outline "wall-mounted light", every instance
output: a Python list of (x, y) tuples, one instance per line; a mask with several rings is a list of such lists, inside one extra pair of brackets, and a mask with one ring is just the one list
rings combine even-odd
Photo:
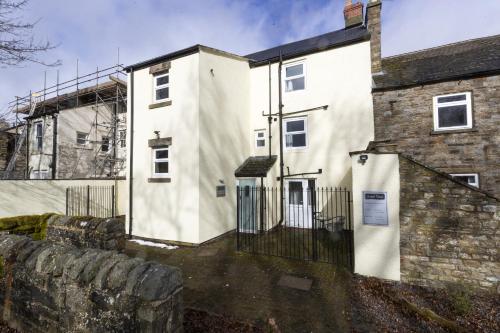
[(154, 133), (157, 139), (161, 138), (160, 137), (160, 131), (154, 131)]
[(359, 162), (363, 165), (365, 164), (368, 159), (368, 155), (364, 154), (363, 154), (359, 156)]

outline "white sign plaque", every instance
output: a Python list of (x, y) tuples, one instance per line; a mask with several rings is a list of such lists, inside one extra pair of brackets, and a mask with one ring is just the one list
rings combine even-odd
[(388, 225), (387, 197), (387, 192), (363, 191), (363, 224), (370, 225)]

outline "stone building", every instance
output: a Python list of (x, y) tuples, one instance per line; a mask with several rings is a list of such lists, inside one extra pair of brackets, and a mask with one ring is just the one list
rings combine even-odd
[[(27, 174), (29, 179), (64, 179), (87, 178), (102, 178), (125, 175), (126, 141), (126, 106), (124, 96), (126, 96), (126, 83), (113, 77), (112, 80), (55, 97), (37, 103), (33, 114), (26, 118), (28, 125), (29, 133), (26, 142), (28, 149), (28, 162), (26, 166)], [(29, 105), (17, 111), (23, 113), (30, 113)]]
[[(8, 123), (0, 121), (0, 179), (4, 177), (5, 170), (6, 170), (10, 160), (12, 158), (14, 151), (16, 142), (16, 138), (18, 138), (22, 131), (23, 127), (21, 126), (10, 126)], [(20, 151), (20, 153), (16, 162), (14, 168), (10, 174), (9, 178), (15, 179), (24, 178), (25, 174), (26, 166), (26, 148), (24, 144)]]
[(438, 170), (449, 174), (459, 180), (480, 188), (496, 196), (500, 197), (500, 91), (500, 35), (476, 39), (380, 59), (380, 2), (375, 1), (377, 10), (370, 12), (370, 4), (368, 10), (368, 27), (372, 34), (372, 60), (374, 117), (375, 127), (375, 144), (378, 150), (400, 152), (410, 156), (416, 160)]

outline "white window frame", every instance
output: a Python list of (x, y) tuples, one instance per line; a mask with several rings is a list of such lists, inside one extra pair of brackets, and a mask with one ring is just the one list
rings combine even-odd
[[(284, 147), (285, 151), (294, 150), (298, 150), (307, 149), (309, 144), (308, 135), (307, 121), (307, 117), (297, 117), (295, 118), (289, 118), (283, 119), (283, 137)], [(293, 135), (294, 134), (301, 134), (304, 133), (305, 135), (305, 146), (299, 147), (287, 147), (286, 144), (286, 138), (287, 134)], [(287, 122), (297, 121), (300, 120), (304, 121), (304, 130), (302, 131), (297, 131), (288, 133), (287, 130)]]
[[(160, 85), (157, 85), (157, 79), (163, 77), (168, 76), (171, 74), (168, 72), (163, 72), (165, 73), (155, 74), (153, 76), (153, 101), (154, 103), (158, 103), (169, 100), (170, 98), (170, 77), (168, 83)], [(156, 99), (156, 94), (157, 90), (162, 89), (164, 88), (169, 88), (169, 90), (168, 97), (163, 99)]]
[[(255, 135), (255, 148), (265, 148), (266, 146), (266, 139), (265, 134), (266, 136), (266, 131), (264, 130), (255, 130), (254, 137)], [(259, 146), (258, 143), (258, 141), (263, 141), (264, 143), (264, 145), (263, 146)], [(263, 137), (260, 137), (257, 135), (262, 134), (263, 134)]]
[[(76, 131), (76, 144), (80, 146), (87, 146), (89, 141), (88, 138), (89, 134), (84, 132)], [(85, 135), (85, 143), (79, 143), (79, 137), (78, 139), (79, 134), (81, 134)]]
[[(41, 151), (43, 150), (43, 123), (41, 122), (36, 122), (35, 125), (35, 144), (36, 150)], [(40, 137), (38, 134), (38, 128), (40, 128)]]
[[(111, 150), (111, 142), (110, 137), (106, 136), (102, 136), (101, 139), (101, 152), (105, 153), (109, 153)], [(104, 146), (108, 146), (107, 147), (107, 150), (103, 150)], [(107, 144), (105, 145), (104, 142), (107, 138)]]
[(468, 182), (469, 185), (479, 188), (479, 174), (477, 173), (463, 173), (459, 174), (450, 174), (450, 176), (454, 178), (457, 177), (474, 177), (475, 180), (474, 183), (470, 183)]
[(125, 148), (126, 146), (126, 130), (120, 130), (119, 133), (120, 148)]
[[(305, 91), (307, 87), (306, 76), (306, 69), (305, 62), (303, 61), (298, 61), (296, 62), (284, 64), (282, 71), (283, 81), (283, 89), (285, 93), (289, 93)], [(287, 86), (286, 82), (293, 79), (299, 78), (301, 77), (305, 78), (304, 79), (304, 89), (291, 90), (287, 90)], [(297, 65), (302, 65), (303, 71), (302, 75), (297, 75), (289, 77), (286, 76), (286, 69), (290, 67), (296, 66)]]
[[(169, 177), (171, 173), (170, 152), (170, 147), (163, 147), (159, 148), (152, 148), (152, 178), (165, 178)], [(155, 170), (155, 166), (157, 162), (168, 162), (168, 173), (156, 173)], [(159, 151), (168, 151), (168, 158), (156, 158), (156, 152)]]
[[(448, 94), (444, 95), (434, 96), (433, 99), (433, 107), (434, 129), (436, 131), (456, 130), (463, 129), (469, 129), (473, 127), (472, 118), (472, 107), (471, 92), (462, 92), (460, 93)], [(439, 107), (459, 106), (457, 105), (466, 105), (466, 112), (467, 124), (463, 126), (439, 127)], [(442, 103), (438, 103), (438, 99), (444, 97), (448, 97), (459, 96), (464, 94), (466, 97), (465, 101), (448, 102)]]

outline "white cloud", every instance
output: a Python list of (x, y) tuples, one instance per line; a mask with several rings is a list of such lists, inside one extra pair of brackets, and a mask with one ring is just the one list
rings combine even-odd
[[(292, 1), (274, 0), (165, 0), (62, 0), (40, 1), (33, 0), (25, 16), (29, 20), (41, 19), (36, 29), (36, 36), (42, 40), (48, 39), (55, 43), (60, 43), (58, 48), (43, 55), (46, 60), (62, 59), (64, 65), (59, 68), (61, 80), (68, 80), (75, 76), (77, 57), (80, 62), (80, 74), (115, 64), (119, 46), (122, 64), (130, 64), (199, 43), (239, 54), (245, 54), (280, 44), (343, 28), (343, 0)], [(500, 21), (497, 17), (500, 10), (500, 0), (383, 0), (383, 55), (387, 56), (471, 38), (500, 33)], [(37, 90), (43, 87), (43, 73), (46, 69), (49, 85), (56, 82), (56, 69), (28, 63), (24, 68), (0, 68), (0, 110), (16, 95), (27, 95), (30, 89)]]
[(384, 0), (382, 14), (382, 50), (383, 56), (388, 56), (470, 39), (492, 35), (500, 34), (500, 21), (498, 17), (500, 10), (500, 0), (396, 0), (390, 1)]
[[(61, 81), (73, 78), (76, 72), (76, 59), (79, 59), (80, 73), (92, 72), (98, 67), (103, 68), (117, 63), (117, 49), (120, 48), (120, 63), (130, 64), (199, 43), (237, 53), (243, 54), (264, 48), (271, 42), (265, 30), (266, 12), (261, 9), (257, 11), (250, 2), (236, 1), (204, 0), (138, 1), (128, 0), (116, 1), (93, 0), (79, 1), (53, 0), (41, 2), (32, 1), (31, 5), (24, 18), (30, 20), (42, 18), (36, 28), (36, 34), (39, 39), (48, 39), (61, 45), (43, 56), (46, 60), (62, 59), (63, 65), (59, 68)], [(14, 68), (0, 69), (0, 108), (17, 95), (27, 95), (31, 89), (36, 90), (43, 88), (44, 73), (46, 69), (48, 85), (56, 83), (57, 68), (47, 68), (34, 64), (28, 64), (23, 68)]]

